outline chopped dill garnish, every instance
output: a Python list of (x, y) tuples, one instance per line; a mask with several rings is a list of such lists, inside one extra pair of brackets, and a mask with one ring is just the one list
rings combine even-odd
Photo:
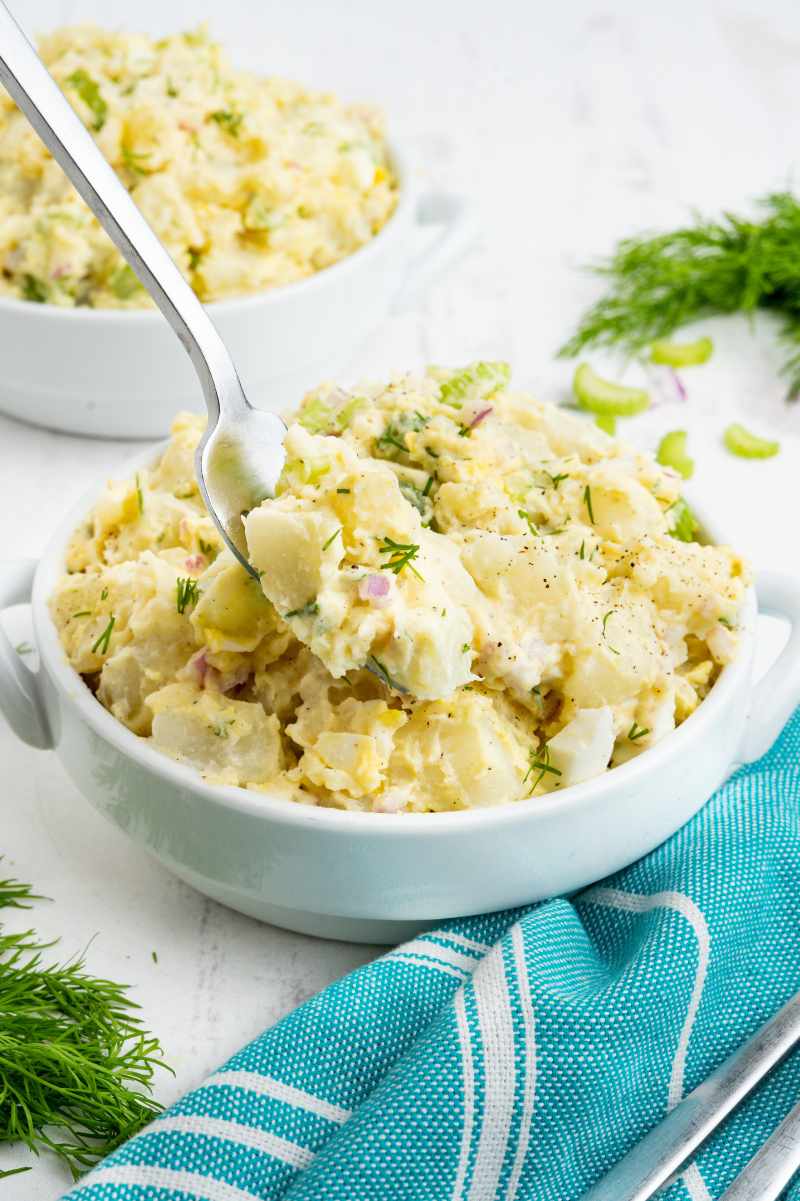
[(560, 473), (553, 475), (545, 470), (544, 473), (551, 482), (553, 489), (557, 491), (561, 482), (566, 479), (570, 478), (568, 473)]
[(381, 436), (376, 440), (375, 447), (378, 453), (383, 452), (383, 457), (395, 458), (395, 456), (386, 448), (391, 448), (407, 455), (409, 451), (406, 441), (406, 434), (413, 432), (419, 432), (425, 428), (429, 421), (427, 417), (415, 411), (411, 414), (405, 413), (400, 414), (388, 422)]
[(108, 588), (104, 587), (101, 592), (100, 597), (101, 601), (107, 599), (108, 595)]
[(14, 647), (15, 651), (18, 655), (23, 656), (33, 653), (34, 648), (29, 642), (21, 642)]
[(116, 619), (114, 615), (111, 615), (105, 628), (91, 648), (92, 653), (106, 654), (108, 650), (110, 640)]
[(582, 540), (581, 544), (579, 549), (578, 556), (581, 560), (585, 560), (585, 540)]
[(336, 490), (337, 494), (350, 494), (352, 489), (348, 488), (337, 488)]
[(303, 606), (288, 612), (284, 615), (284, 619), (300, 617), (316, 616), (319, 612), (319, 606), (316, 599), (308, 602)]
[(135, 477), (139, 515), (143, 514), (144, 510), (144, 500), (139, 473), (136, 473)]
[(121, 149), (121, 153), (123, 165), (133, 173), (141, 175), (152, 174), (152, 171), (147, 167), (147, 163), (151, 156), (149, 153), (139, 153), (132, 150), (129, 146), (122, 144)]
[(723, 616), (718, 617), (718, 622), (725, 627), (730, 630), (734, 630), (734, 625), (729, 619)]
[(435, 451), (429, 447), (426, 447), (425, 450), (428, 455), (436, 459), (440, 457), (438, 452)]
[(587, 509), (591, 524), (595, 524), (595, 520), (593, 511), (592, 502), (591, 489), (588, 484), (584, 487), (583, 496), (583, 501)]
[(419, 553), (420, 548), (419, 544), (405, 544), (397, 542), (385, 535), (379, 546), (379, 554), (389, 556), (388, 561), (382, 565), (398, 576), (407, 565), (418, 579), (422, 581), (423, 577), (413, 565), (413, 561)]
[(629, 741), (634, 742), (644, 737), (650, 733), (649, 728), (643, 727), (638, 727), (635, 719), (627, 735)]
[(208, 114), (207, 120), (213, 121), (233, 137), (238, 137), (239, 132), (244, 119), (244, 114), (230, 110), (216, 110)]
[(393, 679), (383, 663), (372, 654), (367, 661), (367, 667), (372, 669), (384, 683), (389, 688), (401, 692), (407, 691), (402, 686)]
[(342, 528), (338, 527), (333, 533), (326, 541), (323, 545), (322, 548), (323, 551), (327, 550), (333, 543), (337, 537), (342, 534)]
[(75, 612), (71, 615), (71, 619), (75, 619), (87, 616), (90, 616), (92, 611), (88, 610), (83, 610)]
[(528, 511), (520, 508), (517, 512), (519, 517), (523, 519), (526, 523), (532, 536), (540, 536), (540, 532), (532, 520)]
[(176, 604), (177, 612), (182, 615), (188, 606), (196, 604), (199, 598), (199, 589), (197, 581), (190, 577), (179, 577), (176, 582)]
[(157, 964), (158, 962), (158, 956), (156, 951), (155, 949), (151, 951), (151, 956), (153, 963)]
[(621, 653), (607, 642), (607, 623), (615, 610), (612, 609), (605, 614), (602, 620), (602, 634), (608, 645), (608, 649), (614, 654), (618, 655)]
[(23, 277), (22, 288), (22, 294), (24, 299), (35, 303), (46, 303), (49, 295), (49, 290), (47, 285), (37, 277), (27, 272)]
[(464, 643), (462, 646), (462, 653), (469, 653), (472, 648), (470, 643)]
[(206, 542), (199, 536), (198, 541), (199, 548), (201, 553), (207, 556), (216, 555), (217, 551), (216, 547), (212, 544)]
[(533, 793), (546, 774), (551, 774), (557, 777), (562, 775), (561, 770), (552, 765), (549, 746), (545, 743), (540, 750), (531, 750), (529, 754), (529, 766), (522, 781), (523, 785), (532, 775), (534, 771), (538, 773), (530, 787), (529, 796)]
[(423, 490), (422, 491), (422, 497), (428, 497), (435, 479), (435, 478), (432, 474), (428, 478)]
[[(20, 1143), (36, 1154), (46, 1149), (62, 1160), (75, 1179), (157, 1116), (161, 1107), (147, 1095), (156, 1069), (165, 1066), (159, 1042), (143, 1029), (125, 986), (87, 974), (84, 959), (72, 959), (63, 964), (46, 964), (43, 953), (51, 943), (41, 941), (33, 930), (9, 934), (0, 928), (0, 1012), (2, 1016), (2, 1093), (0, 1097), (0, 1143)], [(11, 880), (0, 880), (0, 907), (24, 909), (37, 899), (30, 886)], [(0, 1175), (7, 1177), (24, 1169), (10, 1169)]]

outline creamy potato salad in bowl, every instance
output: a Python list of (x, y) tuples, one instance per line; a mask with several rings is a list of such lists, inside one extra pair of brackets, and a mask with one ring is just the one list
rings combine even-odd
[[(297, 82), (239, 70), (203, 27), (161, 38), (84, 26), (58, 30), (39, 40), (40, 56), (200, 299), (213, 307), (215, 320), (241, 368), (248, 389), (274, 408), (297, 400), (322, 368), (343, 357), (387, 307), (407, 275), (412, 253), (409, 228), (432, 215), (430, 201), (416, 200), (402, 152), (388, 142), (380, 110)], [(9, 350), (3, 405), (17, 416), (77, 432), (127, 436), (164, 435), (178, 404), (193, 405), (192, 373), (164, 329), (147, 293), (10, 97), (0, 89), (0, 331)], [(442, 264), (464, 232), (458, 201), (438, 196), (432, 216), (451, 236), (439, 250)], [(31, 347), (47, 341), (53, 353), (31, 371)], [(327, 316), (338, 309), (345, 324)]]
[[(348, 391), (328, 385), (308, 395), (290, 426), (279, 493), (245, 518), (253, 576), (225, 551), (198, 495), (192, 461), (202, 424), (189, 414), (177, 419), (169, 443), (99, 490), (66, 525), (36, 575), (34, 615), (43, 668), (15, 725), (30, 741), (57, 745), (67, 768), (93, 802), (191, 882), (224, 902), (293, 928), (354, 938), (392, 938), (425, 921), (517, 904), (579, 887), (635, 858), (669, 834), (703, 803), (736, 760), (757, 755), (790, 704), (800, 655), (798, 631), (760, 689), (770, 699), (742, 742), (750, 699), (755, 603), (746, 566), (681, 498), (679, 477), (581, 418), (515, 390), (503, 363), (476, 363), (459, 370), (433, 369)], [(798, 621), (798, 591), (772, 579), (762, 585), (764, 601)]]

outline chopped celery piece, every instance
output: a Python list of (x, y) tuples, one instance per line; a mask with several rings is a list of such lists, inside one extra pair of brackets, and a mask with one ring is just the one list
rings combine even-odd
[(598, 414), (595, 418), (595, 425), (607, 434), (611, 436), (615, 435), (616, 431), (616, 417), (612, 414)]
[(582, 363), (577, 367), (573, 380), (573, 391), (580, 406), (595, 415), (621, 417), (629, 417), (645, 411), (651, 405), (648, 391), (615, 383), (598, 376), (588, 364)]
[(651, 347), (650, 358), (653, 363), (677, 368), (703, 364), (709, 360), (713, 352), (713, 341), (706, 336), (691, 342), (675, 342), (664, 339), (655, 341)]
[(125, 263), (112, 273), (109, 282), (110, 289), (119, 299), (124, 300), (131, 298), (142, 286), (130, 265)]
[(686, 501), (681, 497), (669, 507), (668, 511), (673, 521), (668, 533), (675, 538), (684, 542), (694, 542), (699, 525)]
[(663, 466), (673, 468), (685, 479), (690, 479), (694, 471), (694, 461), (687, 453), (686, 449), (687, 441), (687, 432), (683, 430), (675, 430), (664, 435), (659, 444), (656, 456), (658, 462)]
[(96, 132), (100, 131), (105, 123), (107, 115), (107, 105), (100, 92), (99, 84), (82, 68), (78, 68), (67, 78), (66, 83), (74, 88), (82, 101), (92, 113), (93, 117), (92, 129)]
[(453, 373), (440, 384), (440, 400), (444, 403), (459, 409), (467, 397), (473, 395), (479, 399), (487, 399), (499, 390), (507, 387), (510, 380), (511, 371), (508, 362), (498, 362), (480, 361)]
[(740, 457), (754, 459), (763, 459), (772, 457), (778, 453), (780, 448), (779, 442), (767, 440), (751, 433), (740, 424), (734, 423), (727, 427), (722, 438), (726, 447), (732, 454)]

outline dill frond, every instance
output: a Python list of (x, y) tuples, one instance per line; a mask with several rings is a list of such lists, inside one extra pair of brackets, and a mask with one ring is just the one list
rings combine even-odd
[(646, 234), (622, 240), (609, 259), (589, 268), (608, 282), (608, 291), (585, 313), (575, 334), (559, 350), (560, 357), (575, 357), (588, 348), (616, 348), (635, 355), (656, 340), (669, 337), (677, 328), (703, 317), (737, 312), (752, 313), (760, 307), (781, 317), (780, 337), (787, 350), (783, 368), (792, 393), (800, 392), (800, 202), (787, 191), (765, 196), (757, 203), (765, 218), (758, 222), (726, 212), (716, 221), (696, 216), (692, 224), (663, 234)]
[[(53, 965), (46, 962), (42, 953), (51, 945), (40, 941), (33, 930), (12, 934), (0, 928), (0, 1143), (24, 1143), (35, 1155), (46, 1149), (60, 1157), (75, 1178), (136, 1132), (159, 1112), (160, 1107), (148, 1094), (156, 1068), (165, 1066), (159, 1042), (143, 1028), (125, 986), (86, 973), (83, 959)], [(0, 907), (27, 908), (37, 898), (29, 885), (5, 879), (0, 882)]]

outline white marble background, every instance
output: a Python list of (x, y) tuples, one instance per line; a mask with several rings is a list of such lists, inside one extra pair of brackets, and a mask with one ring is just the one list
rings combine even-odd
[[(800, 7), (790, 0), (678, 0), (659, 5), (633, 0), (493, 0), (409, 0), (390, 5), (384, 0), (294, 0), (292, 4), (171, 0), (10, 0), (10, 6), (30, 34), (67, 21), (93, 19), (158, 33), (208, 20), (242, 64), (289, 75), (385, 105), (394, 131), (408, 140), (428, 181), (469, 192), (480, 210), (481, 241), (415, 312), (389, 320), (353, 357), (342, 381), (431, 361), (456, 363), (480, 356), (509, 358), (519, 382), (554, 400), (566, 397), (572, 368), (552, 356), (597, 288), (576, 266), (608, 250), (616, 238), (643, 226), (669, 226), (683, 220), (691, 208), (745, 207), (754, 196), (796, 182), (798, 138), (797, 64), (800, 59)], [(52, 756), (23, 747), (1, 728), (0, 871), (31, 881), (54, 901), (38, 906), (32, 919), (44, 936), (61, 935), (64, 956), (86, 950), (91, 970), (131, 982), (147, 1021), (161, 1038), (176, 1075), (158, 1081), (158, 1096), (168, 1103), (247, 1040), (326, 983), (370, 957), (370, 949), (316, 941), (265, 927), (205, 900), (174, 880), (87, 808)], [(706, 500), (757, 566), (778, 566), (800, 573), (800, 541), (796, 533), (800, 461), (800, 406), (786, 407), (777, 350), (767, 323), (709, 322), (718, 348), (709, 366), (684, 373), (690, 396), (687, 406), (662, 408), (628, 425), (632, 437), (646, 445), (677, 424), (689, 429), (697, 468), (692, 493)], [(0, 544), (4, 557), (40, 554), (54, 519), (99, 474), (111, 474), (128, 446), (49, 434), (0, 417)], [(722, 427), (737, 417), (782, 439), (781, 456), (767, 464), (735, 461), (718, 446)], [(13, 1201), (53, 1201), (67, 1182), (58, 1166), (42, 1158), (31, 1172), (0, 1185)], [(26, 1152), (0, 1150), (0, 1168), (28, 1162)]]

